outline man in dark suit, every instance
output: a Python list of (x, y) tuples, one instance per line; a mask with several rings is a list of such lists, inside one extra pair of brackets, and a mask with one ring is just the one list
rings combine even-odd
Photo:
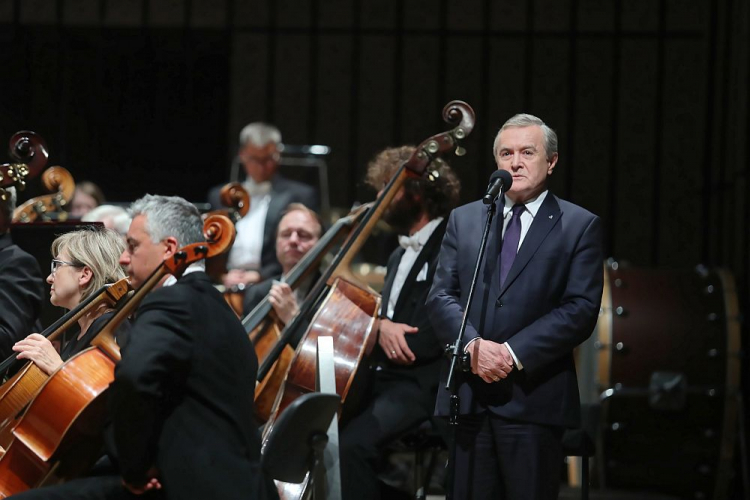
[[(432, 166), (439, 174), (434, 181), (424, 178), (408, 179), (382, 218), (401, 233), (400, 246), (389, 257), (383, 291), (378, 340), (372, 359), (374, 375), (366, 408), (345, 425), (340, 440), (342, 491), (345, 500), (382, 498), (376, 470), (380, 451), (384, 446), (432, 416), (442, 353), (442, 348), (429, 321), (424, 304), (436, 269), (438, 252), (446, 224), (445, 218), (459, 200), (459, 183), (449, 166), (437, 159)], [(376, 189), (382, 189), (403, 162), (409, 159), (415, 149), (409, 146), (384, 150), (368, 166), (367, 183)]]
[[(317, 192), (311, 187), (285, 178), (277, 173), (280, 156), (283, 147), (281, 135), (278, 129), (268, 124), (257, 122), (245, 126), (240, 134), (240, 145), (238, 157), (247, 176), (243, 184), (250, 196), (250, 210), (237, 224), (237, 238), (230, 252), (227, 265), (228, 271), (221, 280), (226, 287), (255, 283), (280, 273), (281, 268), (276, 257), (275, 246), (276, 229), (284, 211), (289, 204), (295, 202), (301, 203), (313, 210), (318, 210)], [(214, 209), (222, 208), (219, 198), (219, 193), (222, 186), (216, 186), (209, 191), (208, 200)]]
[(245, 294), (243, 306), (245, 316), (249, 314), (265, 297), (269, 296), (269, 301), (280, 321), (284, 324), (288, 324), (299, 311), (299, 305), (319, 274), (313, 273), (296, 290), (292, 290), (289, 284), (278, 281), (282, 275), (286, 275), (315, 245), (321, 237), (322, 229), (322, 224), (318, 216), (314, 211), (299, 203), (291, 203), (279, 222), (276, 238), (276, 254), (281, 266), (281, 273), (271, 277), (249, 289)]
[[(168, 277), (144, 299), (139, 308), (108, 394), (114, 449), (120, 473), (79, 479), (60, 486), (30, 491), (19, 498), (103, 498), (110, 499), (146, 497), (173, 499), (202, 498), (240, 499), (276, 497), (275, 488), (260, 472), (260, 438), (254, 418), (253, 404), (257, 359), (241, 325), (221, 295), (211, 284), (201, 261), (190, 265), (180, 278)], [(186, 245), (204, 240), (200, 215), (193, 205), (178, 197), (148, 195), (131, 205), (133, 220), (127, 234), (127, 248), (120, 258), (135, 288), (139, 288), (159, 265)]]
[(35, 258), (13, 243), (10, 232), (10, 225), (15, 205), (15, 188), (5, 188), (5, 199), (0, 199), (0, 359), (4, 359), (13, 354), (12, 348), (15, 343), (35, 331), (34, 326), (41, 309), (44, 292), (44, 283), (38, 263)]
[[(512, 173), (512, 187), (497, 204), (499, 216), (493, 222), (464, 338), (465, 350), (471, 355), (471, 373), (458, 373), (460, 412), (456, 442), (454, 499), (557, 499), (562, 458), (561, 439), (563, 428), (577, 426), (581, 413), (572, 350), (589, 336), (596, 323), (602, 292), (602, 230), (599, 218), (582, 208), (553, 196), (546, 187), (558, 159), (556, 134), (539, 119), (530, 115), (516, 115), (503, 125), (494, 142), (494, 153), (498, 168)], [(459, 330), (488, 209), (479, 201), (457, 208), (450, 217), (432, 290), (428, 298), (428, 310), (441, 342), (452, 343)], [(440, 389), (436, 409), (438, 415), (449, 415), (449, 393)]]

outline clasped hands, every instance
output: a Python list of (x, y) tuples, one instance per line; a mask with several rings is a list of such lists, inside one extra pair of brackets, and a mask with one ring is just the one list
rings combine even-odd
[(487, 383), (492, 383), (506, 378), (513, 368), (513, 358), (506, 345), (479, 338), (472, 342), (468, 347), (468, 352), (470, 353), (472, 373), (476, 374)]

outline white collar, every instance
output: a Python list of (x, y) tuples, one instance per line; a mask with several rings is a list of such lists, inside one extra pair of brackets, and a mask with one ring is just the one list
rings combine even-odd
[(411, 236), (401, 235), (398, 239), (401, 246), (406, 249), (410, 247), (418, 253), (428, 241), (439, 224), (443, 221), (443, 217), (438, 217), (433, 219)]
[[(195, 272), (201, 271), (205, 272), (205, 260), (200, 260), (189, 265), (185, 270), (182, 275), (183, 276)], [(177, 281), (177, 277), (170, 275), (165, 281), (162, 286), (165, 287), (174, 285)]]
[[(536, 197), (524, 203), (526, 210), (534, 217), (535, 217), (542, 204), (548, 193), (548, 190), (545, 190)], [(511, 210), (515, 203), (506, 196), (505, 195), (504, 200), (503, 217), (505, 218)]]

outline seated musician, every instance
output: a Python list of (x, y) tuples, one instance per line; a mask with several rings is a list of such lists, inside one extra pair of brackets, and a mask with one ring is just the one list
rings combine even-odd
[(288, 284), (279, 282), (282, 274), (287, 274), (307, 253), (318, 241), (322, 232), (322, 223), (317, 213), (300, 203), (292, 203), (287, 208), (279, 223), (276, 235), (276, 256), (282, 267), (282, 273), (272, 277), (250, 288), (246, 293), (243, 306), (245, 316), (249, 313), (268, 295), (269, 301), (283, 325), (289, 323), (299, 310), (299, 304), (314, 283), (316, 276), (315, 272), (299, 287), (293, 291)]
[[(82, 478), (65, 484), (28, 491), (16, 496), (25, 499), (142, 498), (186, 499), (191, 498), (252, 499), (276, 498), (273, 482), (264, 479), (260, 471), (260, 437), (254, 419), (253, 400), (257, 367), (257, 358), (240, 322), (206, 275), (202, 261), (190, 266), (179, 279), (169, 276), (140, 303), (127, 344), (121, 350), (122, 358), (115, 370), (115, 379), (108, 392), (108, 405), (113, 434), (113, 448), (110, 452), (118, 462), (120, 473)], [(127, 246), (120, 259), (137, 289), (163, 261), (172, 257), (181, 247), (204, 241), (201, 216), (193, 205), (178, 197), (147, 195), (131, 205), (133, 220), (127, 234)]]
[(5, 187), (6, 199), (0, 199), (0, 359), (4, 359), (12, 355), (13, 344), (34, 330), (34, 326), (40, 313), (44, 294), (43, 278), (36, 259), (13, 243), (10, 231), (10, 225), (15, 208), (16, 196), (15, 187)]
[[(440, 174), (436, 179), (414, 178), (407, 180), (383, 215), (383, 219), (401, 234), (399, 240), (400, 246), (389, 257), (382, 298), (382, 307), (377, 346), (373, 352), (372, 360), (375, 371), (366, 408), (346, 425), (340, 436), (340, 456), (343, 499), (349, 500), (382, 498), (376, 468), (383, 447), (430, 417), (433, 413), (443, 350), (435, 335), (425, 308), (425, 300), (430, 289), (437, 264), (438, 255), (449, 212), (458, 202), (460, 185), (454, 173), (446, 163), (438, 159), (430, 166)], [(405, 146), (383, 150), (369, 163), (366, 182), (376, 189), (382, 189), (395, 173), (398, 167), (412, 156), (414, 147)]]
[[(115, 231), (93, 226), (89, 228), (67, 233), (56, 238), (52, 244), (51, 251), (53, 258), (47, 282), (51, 285), (50, 302), (54, 305), (71, 310), (106, 284), (116, 282), (126, 277), (122, 267), (119, 263), (119, 257), (125, 248), (123, 240)], [(13, 350), (18, 353), (17, 358), (34, 362), (42, 371), (49, 375), (66, 360), (89, 346), (91, 341), (115, 312), (102, 303), (98, 308), (89, 311), (78, 320), (80, 331), (64, 344), (59, 354), (50, 341), (42, 335), (35, 333), (18, 342), (13, 346)], [(123, 324), (118, 330), (118, 341), (123, 344), (122, 336), (129, 325)]]
[[(285, 209), (290, 203), (299, 202), (314, 209), (318, 207), (317, 192), (311, 186), (285, 178), (277, 172), (283, 145), (280, 131), (275, 127), (266, 123), (256, 122), (247, 125), (240, 131), (238, 158), (246, 178), (242, 185), (250, 195), (250, 210), (237, 224), (237, 237), (229, 254), (227, 266), (229, 270), (222, 278), (223, 285), (228, 288), (235, 286), (256, 283), (279, 273), (280, 267), (274, 249), (274, 239), (280, 219)], [(222, 186), (216, 186), (209, 191), (208, 200), (214, 209), (222, 208), (219, 194)]]

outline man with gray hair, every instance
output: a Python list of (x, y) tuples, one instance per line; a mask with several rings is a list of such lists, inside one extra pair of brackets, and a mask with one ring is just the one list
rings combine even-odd
[[(558, 161), (557, 135), (535, 115), (519, 114), (504, 123), (494, 142), (493, 151), (498, 168), (511, 173), (512, 187), (496, 202), (498, 215), (491, 228), (464, 336), (464, 351), (471, 356), (471, 373), (457, 372), (456, 386), (460, 401), (454, 468), (453, 498), (470, 499), (552, 500), (558, 497), (562, 451), (562, 429), (580, 425), (580, 407), (572, 349), (589, 337), (597, 321), (602, 293), (603, 271), (602, 229), (599, 217), (552, 194), (546, 184)], [(450, 217), (428, 303), (431, 319), (442, 344), (453, 343), (459, 331), (488, 210), (480, 200), (456, 209)], [(436, 408), (437, 415), (449, 416), (450, 393), (439, 390)], [(442, 379), (444, 385), (448, 376), (445, 364)]]
[[(107, 394), (111, 423), (110, 456), (115, 457), (120, 471), (76, 480), (63, 485), (25, 492), (18, 498), (33, 499), (133, 498), (146, 492), (145, 498), (211, 498), (236, 499), (276, 497), (273, 482), (264, 478), (260, 470), (260, 436), (255, 422), (253, 401), (257, 368), (257, 358), (240, 322), (206, 275), (201, 262), (191, 265), (182, 276), (164, 281), (140, 303), (127, 343), (121, 348), (122, 359), (115, 368), (115, 377)], [(178, 197), (147, 195), (131, 205), (132, 222), (127, 234), (127, 247), (119, 259), (138, 289), (161, 263), (189, 244), (204, 241), (201, 216), (193, 205)]]
[(40, 313), (44, 294), (44, 282), (39, 265), (35, 258), (13, 243), (10, 232), (10, 225), (15, 207), (16, 197), (15, 187), (6, 187), (5, 192), (5, 199), (0, 198), (0, 359), (4, 359), (13, 354), (12, 347), (15, 343), (35, 331), (34, 325)]
[[(276, 127), (265, 123), (255, 122), (244, 127), (240, 134), (240, 143), (238, 158), (243, 167), (246, 178), (242, 185), (250, 194), (250, 210), (237, 224), (237, 238), (229, 254), (227, 263), (228, 273), (222, 277), (223, 284), (228, 287), (255, 283), (280, 273), (281, 267), (276, 257), (275, 246), (275, 235), (283, 212), (290, 203), (301, 203), (313, 210), (317, 210), (318, 204), (317, 193), (312, 187), (283, 177), (277, 173), (281, 153), (283, 149), (281, 133)], [(222, 186), (215, 186), (209, 193), (208, 199), (214, 209), (222, 208), (219, 199), (219, 193)]]

